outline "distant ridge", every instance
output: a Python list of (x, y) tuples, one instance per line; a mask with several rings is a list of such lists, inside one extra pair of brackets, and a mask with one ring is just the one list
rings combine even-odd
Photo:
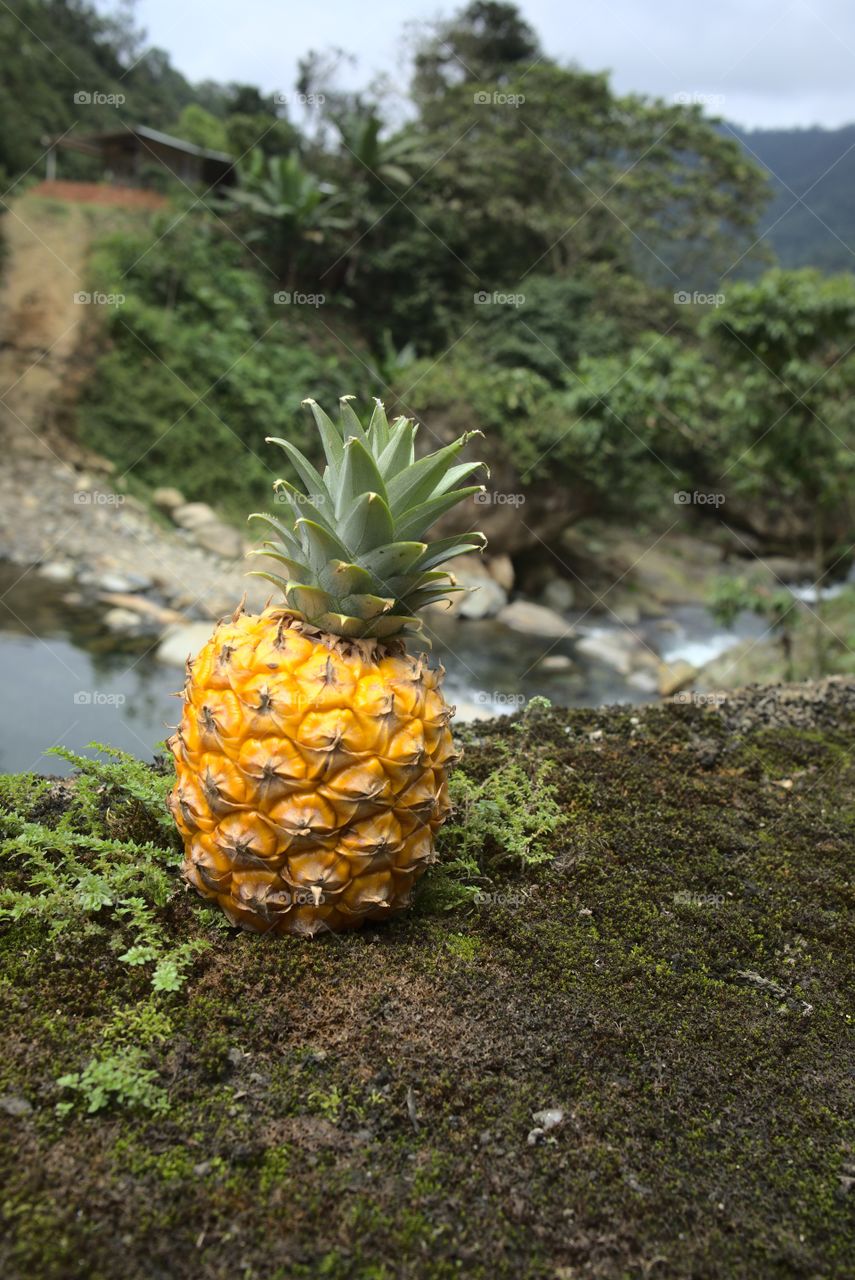
[(855, 123), (834, 130), (818, 127), (747, 131), (728, 123), (721, 128), (738, 139), (752, 159), (770, 172), (774, 197), (762, 219), (761, 228), (782, 265), (787, 267), (814, 266), (831, 272), (855, 270)]

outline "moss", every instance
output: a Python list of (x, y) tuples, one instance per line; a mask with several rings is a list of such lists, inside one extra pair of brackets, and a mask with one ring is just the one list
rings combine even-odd
[[(0, 978), (5, 1054), (0, 1092), (32, 1106), (2, 1111), (3, 1275), (51, 1277), (188, 1277), (481, 1278), (629, 1277), (843, 1277), (855, 1242), (845, 1190), (854, 1174), (845, 1126), (853, 930), (848, 878), (853, 829), (852, 697), (817, 706), (808, 725), (760, 692), (719, 713), (689, 706), (540, 713), (521, 730), (508, 721), (477, 725), (466, 733), (466, 776), (480, 788), (510, 751), (549, 771), (562, 822), (540, 840), (548, 859), (526, 869), (490, 854), (489, 884), (450, 911), (411, 915), (352, 936), (311, 943), (213, 931), (196, 900), (178, 890), (156, 910), (159, 926), (176, 947), (207, 930), (212, 943), (176, 992), (152, 993), (149, 974), (119, 961), (109, 920), (81, 918), (57, 939), (40, 919), (22, 919), (0, 933)], [(140, 1045), (171, 1105), (162, 1116), (131, 1106), (56, 1119), (57, 1075), (98, 1046)], [(9, 783), (32, 806), (60, 821), (64, 802), (52, 788)], [(564, 1113), (556, 1128), (538, 1133), (534, 1115), (549, 1107)]]

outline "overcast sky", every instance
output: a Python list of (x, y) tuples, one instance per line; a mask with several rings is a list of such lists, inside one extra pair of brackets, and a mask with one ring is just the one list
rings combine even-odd
[[(595, 70), (610, 69), (617, 91), (636, 91), (670, 98), (678, 94), (694, 96), (737, 124), (755, 127), (822, 124), (831, 127), (855, 121), (855, 0), (671, 0), (522, 0), (520, 7), (550, 55)], [(297, 58), (308, 50), (340, 46), (357, 56), (356, 68), (340, 78), (342, 87), (367, 83), (377, 71), (405, 80), (404, 26), (459, 9), (459, 4), (436, 4), (431, 0), (300, 0), (138, 0), (135, 12), (151, 43), (167, 49), (177, 67), (191, 79), (238, 80), (258, 84), (265, 90), (293, 90)]]

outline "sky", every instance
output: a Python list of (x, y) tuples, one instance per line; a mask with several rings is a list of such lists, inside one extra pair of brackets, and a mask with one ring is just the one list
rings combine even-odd
[[(837, 126), (855, 121), (855, 2), (849, 0), (665, 0), (522, 0), (519, 6), (552, 58), (577, 63), (586, 70), (611, 70), (615, 90), (700, 101), (711, 111), (745, 127)], [(147, 30), (149, 42), (167, 50), (177, 68), (193, 81), (209, 79), (255, 83), (267, 91), (293, 91), (298, 58), (308, 50), (338, 46), (357, 56), (356, 65), (339, 75), (339, 87), (363, 86), (381, 71), (404, 87), (407, 77), (405, 26), (454, 12), (464, 2), (436, 5), (430, 0), (314, 0), (136, 0), (137, 23)], [(101, 10), (112, 8), (109, 0), (101, 0)]]

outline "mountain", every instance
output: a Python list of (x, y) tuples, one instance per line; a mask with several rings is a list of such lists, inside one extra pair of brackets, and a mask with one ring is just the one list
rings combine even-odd
[(751, 158), (769, 172), (774, 197), (761, 221), (761, 231), (784, 267), (813, 266), (830, 271), (855, 270), (855, 124), (832, 130), (818, 127), (774, 130), (743, 130), (733, 125), (725, 125), (724, 130), (737, 138)]

